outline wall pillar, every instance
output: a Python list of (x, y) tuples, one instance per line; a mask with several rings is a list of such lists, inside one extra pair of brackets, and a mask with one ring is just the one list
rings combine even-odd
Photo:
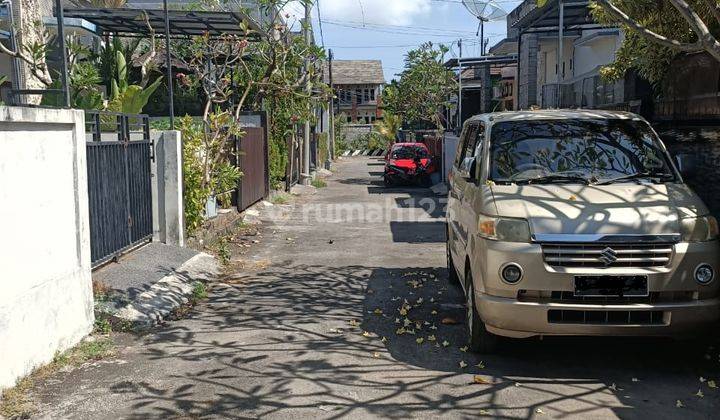
[(51, 361), (56, 353), (70, 349), (92, 330), (94, 321), (92, 284), (85, 127), (83, 111), (0, 106), (0, 227), (3, 236), (0, 246), (0, 388), (13, 386), (16, 380), (30, 373), (33, 369)]
[(527, 109), (534, 105), (537, 105), (537, 97), (538, 89), (537, 85), (538, 63), (538, 51), (539, 47), (537, 35), (531, 34), (527, 34), (522, 37), (521, 49), (519, 53), (520, 67), (520, 72), (518, 75), (518, 98), (517, 109)]
[(179, 131), (165, 131), (152, 133), (155, 141), (155, 162), (153, 166), (153, 198), (154, 228), (154, 240), (170, 245), (179, 246), (184, 246), (184, 213), (182, 171), (182, 146), (181, 135)]
[(485, 65), (475, 69), (476, 77), (479, 77), (482, 85), (481, 90), (481, 113), (487, 113), (492, 112), (492, 97), (493, 93), (492, 88), (492, 81), (490, 67), (489, 65)]

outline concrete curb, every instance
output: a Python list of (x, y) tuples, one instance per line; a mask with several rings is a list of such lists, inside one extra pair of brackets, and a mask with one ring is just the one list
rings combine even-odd
[(142, 293), (132, 302), (119, 309), (110, 316), (122, 322), (130, 322), (134, 328), (145, 329), (152, 327), (164, 319), (180, 306), (188, 303), (196, 282), (209, 282), (218, 277), (221, 271), (219, 263), (213, 256), (205, 253), (199, 253), (184, 263), (176, 270), (166, 276), (153, 285), (148, 291)]

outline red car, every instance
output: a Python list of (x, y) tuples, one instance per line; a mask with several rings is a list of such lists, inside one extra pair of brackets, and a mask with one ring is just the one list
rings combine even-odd
[(428, 149), (424, 143), (395, 143), (385, 157), (384, 180), (385, 185), (388, 186), (398, 183), (417, 183), (428, 186), (431, 184), (430, 180), (430, 176), (436, 169)]

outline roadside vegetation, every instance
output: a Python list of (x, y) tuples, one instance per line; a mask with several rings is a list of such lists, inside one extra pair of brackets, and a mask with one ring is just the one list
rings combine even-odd
[(36, 409), (32, 394), (33, 388), (39, 383), (61, 370), (79, 367), (85, 363), (96, 361), (112, 356), (114, 352), (114, 344), (110, 338), (91, 336), (70, 350), (57, 354), (51, 363), (38, 368), (29, 375), (18, 381), (15, 387), (4, 390), (0, 399), (0, 416), (10, 419), (20, 419), (29, 418), (35, 413)]

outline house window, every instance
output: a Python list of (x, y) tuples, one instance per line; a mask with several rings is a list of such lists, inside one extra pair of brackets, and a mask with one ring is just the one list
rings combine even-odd
[(375, 89), (370, 89), (370, 99), (371, 101), (375, 101), (376, 97), (375, 96)]
[(356, 89), (355, 96), (356, 94), (356, 101), (357, 103), (361, 103), (362, 97), (362, 89)]
[(370, 90), (368, 89), (364, 89), (363, 103), (366, 103), (370, 101)]

